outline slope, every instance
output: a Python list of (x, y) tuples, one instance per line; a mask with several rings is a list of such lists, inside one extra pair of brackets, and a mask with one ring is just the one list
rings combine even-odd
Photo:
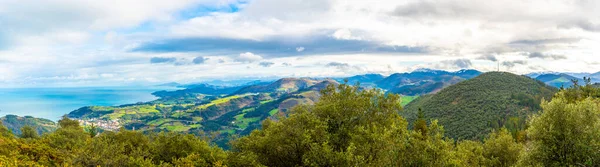
[(408, 104), (403, 115), (411, 122), (415, 119), (418, 108), (422, 108), (424, 112), (425, 117), (429, 119), (438, 119), (441, 125), (445, 126), (446, 134), (451, 137), (458, 139), (481, 139), (493, 129), (505, 126), (511, 129), (515, 130), (523, 128), (525, 118), (528, 114), (536, 112), (540, 109), (539, 104), (542, 99), (550, 99), (557, 89), (546, 85), (543, 83), (527, 77), (503, 72), (489, 72), (469, 80), (447, 87), (436, 94), (423, 96)]
[(393, 93), (412, 96), (417, 95), (422, 95), (436, 92), (447, 86), (455, 84), (461, 81), (469, 79), (477, 76), (481, 74), (481, 72), (474, 70), (462, 70), (454, 72), (443, 71), (441, 70), (419, 69), (409, 73), (396, 73), (389, 76), (377, 82), (378, 87), (384, 89), (388, 90), (389, 93)]
[(569, 87), (573, 85), (572, 80), (578, 80), (581, 84), (582, 80), (583, 79), (578, 78), (565, 74), (543, 74), (545, 75), (541, 75), (535, 78), (536, 79), (545, 83), (551, 86), (558, 87), (556, 88), (563, 87)]
[(317, 83), (318, 81), (313, 79), (305, 78), (283, 78), (269, 84), (258, 84), (244, 87), (232, 94), (256, 93), (264, 93), (285, 92), (293, 92), (297, 91), (301, 89), (307, 88)]
[(22, 117), (14, 115), (7, 115), (3, 117), (0, 117), (0, 121), (9, 129), (15, 134), (19, 135), (20, 133), (21, 135), (21, 127), (25, 126), (29, 126), (35, 128), (38, 133), (41, 134), (53, 131), (57, 129), (57, 124), (52, 121), (47, 119), (39, 118), (35, 118), (30, 116), (26, 116)]

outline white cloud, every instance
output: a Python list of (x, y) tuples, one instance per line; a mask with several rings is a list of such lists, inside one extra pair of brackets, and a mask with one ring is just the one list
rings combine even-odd
[(348, 40), (362, 40), (360, 39), (362, 38), (353, 36), (352, 32), (350, 30), (346, 29), (338, 29), (340, 30), (336, 30), (332, 35), (333, 37), (337, 39)]
[(259, 61), (263, 59), (262, 56), (253, 54), (254, 53), (248, 52), (244, 52), (246, 53), (240, 53), (239, 56), (235, 57), (235, 61), (239, 62), (248, 63)]
[[(380, 72), (385, 73), (407, 71), (422, 67), (452, 69), (467, 67), (483, 70), (496, 70), (498, 63), (512, 72), (523, 73), (540, 70), (552, 70), (570, 72), (596, 72), (600, 67), (598, 55), (600, 51), (600, 2), (591, 0), (557, 0), (553, 1), (539, 0), (524, 1), (520, 0), (492, 1), (460, 0), (444, 0), (366, 1), (319, 0), (254, 0), (238, 6), (240, 10), (234, 13), (216, 11), (202, 14), (192, 18), (180, 17), (181, 12), (200, 6), (224, 7), (238, 2), (227, 0), (181, 0), (171, 1), (149, 0), (112, 0), (104, 1), (82, 0), (5, 0), (0, 2), (0, 66), (0, 82), (25, 83), (29, 81), (46, 81), (75, 80), (79, 83), (88, 84), (101, 78), (107, 83), (122, 83), (156, 81), (160, 78), (166, 81), (195, 80), (206, 78), (255, 76), (260, 77), (287, 76), (339, 76), (365, 72)], [(138, 53), (128, 51), (144, 42), (156, 39), (187, 38), (193, 37), (248, 39), (258, 41), (267, 41), (274, 38), (283, 39), (290, 44), (286, 51), (294, 53), (288, 57), (275, 57), (267, 53), (260, 53), (252, 50), (238, 55), (227, 55), (216, 53)], [(306, 36), (316, 34), (340, 40), (357, 40), (375, 42), (381, 45), (424, 46), (431, 53), (409, 54), (355, 54), (337, 53), (319, 54), (317, 49), (298, 43), (312, 40)], [(151, 64), (147, 62), (153, 57), (177, 57), (175, 63), (192, 63), (196, 57), (207, 58), (201, 66), (175, 66), (171, 63)], [(266, 68), (255, 68), (241, 71), (251, 62), (255, 63), (264, 61), (276, 64)], [(351, 70), (326, 70), (329, 62), (346, 63)]]

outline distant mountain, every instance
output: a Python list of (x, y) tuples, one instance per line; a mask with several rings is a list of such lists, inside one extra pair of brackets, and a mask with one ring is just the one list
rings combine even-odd
[(385, 78), (383, 75), (379, 74), (366, 74), (362, 75), (358, 75), (346, 78), (340, 79), (339, 78), (338, 82), (343, 82), (344, 80), (348, 80), (348, 84), (354, 85), (353, 84), (359, 83), (363, 86), (374, 87), (377, 85), (375, 83)]
[(230, 94), (235, 92), (242, 88), (243, 86), (228, 87), (222, 86), (218, 86), (206, 84), (196, 84), (192, 86), (190, 86), (189, 85), (187, 89), (172, 91), (158, 91), (151, 94), (161, 98), (168, 98), (189, 96), (192, 97), (196, 96), (196, 94), (217, 95)]
[[(591, 77), (592, 79), (592, 83), (600, 82), (600, 72), (592, 73), (580, 72), (582, 73), (565, 72), (563, 73), (559, 72), (536, 72), (527, 74), (524, 75), (533, 78), (537, 78), (543, 75), (551, 74), (554, 75), (567, 75), (566, 78), (571, 78), (573, 77), (579, 80), (582, 80), (584, 76), (585, 77)], [(556, 84), (552, 86), (556, 86), (560, 87), (560, 84), (553, 83)], [(568, 84), (569, 86), (571, 85), (569, 84)]]
[(539, 81), (526, 77), (504, 72), (488, 72), (471, 79), (445, 88), (437, 93), (420, 97), (408, 104), (405, 108), (404, 116), (411, 122), (416, 119), (416, 113), (421, 107), (427, 120), (436, 119), (443, 125), (447, 135), (456, 139), (481, 139), (493, 129), (505, 126), (514, 130), (519, 129), (524, 127), (527, 115), (534, 113), (540, 110), (539, 104), (542, 98), (549, 100), (558, 89), (549, 86)]
[(573, 84), (572, 80), (576, 80), (580, 83), (584, 83), (583, 82), (582, 78), (578, 78), (565, 74), (544, 74), (534, 78), (545, 83), (551, 86), (557, 87), (558, 88), (563, 87), (567, 88), (573, 85)]
[(531, 78), (537, 78), (539, 76), (547, 74), (561, 74), (558, 72), (547, 71), (545, 72), (536, 72), (525, 74), (525, 76), (527, 76)]
[(462, 70), (454, 72), (444, 71), (440, 70), (420, 69), (409, 73), (396, 73), (389, 76), (381, 80), (376, 82), (379, 88), (388, 90), (388, 92), (406, 95), (422, 95), (427, 94), (438, 91), (447, 86), (452, 85), (457, 83), (477, 76), (481, 74), (481, 72), (474, 70)]
[(168, 82), (170, 83), (165, 83), (157, 85), (155, 86), (160, 86), (175, 87), (179, 87), (183, 85), (176, 82)]
[(29, 126), (35, 128), (40, 135), (44, 133), (53, 131), (57, 129), (57, 124), (50, 120), (41, 118), (35, 118), (30, 116), (26, 116), (22, 117), (14, 115), (7, 115), (3, 117), (0, 117), (0, 120), (3, 124), (5, 126), (13, 132), (13, 134), (20, 135), (21, 133), (21, 127), (25, 126)]
[(272, 83), (266, 84), (259, 84), (247, 86), (242, 88), (234, 93), (235, 94), (254, 93), (263, 93), (284, 92), (293, 92), (297, 91), (301, 89), (307, 88), (317, 83), (318, 81), (314, 79), (304, 78), (284, 78), (276, 81)]

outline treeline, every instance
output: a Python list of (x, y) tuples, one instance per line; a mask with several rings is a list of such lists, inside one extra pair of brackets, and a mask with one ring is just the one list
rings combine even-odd
[(551, 101), (543, 101), (541, 105), (542, 111), (530, 117), (524, 140), (516, 140), (513, 135), (504, 128), (494, 131), (482, 140), (467, 140), (455, 141), (444, 136), (444, 128), (435, 120), (424, 120), (422, 114), (414, 121), (414, 128), (409, 129), (407, 121), (398, 114), (402, 109), (399, 95), (384, 94), (376, 90), (362, 90), (356, 87), (345, 85), (323, 89), (320, 101), (313, 105), (304, 105), (294, 108), (288, 117), (273, 121), (268, 119), (264, 121), (261, 129), (231, 142), (231, 150), (223, 150), (196, 136), (176, 133), (159, 133), (145, 134), (135, 131), (106, 132), (99, 134), (92, 128), (84, 129), (75, 121), (64, 118), (59, 121), (60, 128), (54, 132), (39, 136), (29, 127), (24, 127), (22, 136), (14, 136), (4, 127), (0, 127), (0, 166), (214, 166), (428, 166), (600, 166), (600, 89), (587, 85), (563, 89), (553, 97)]

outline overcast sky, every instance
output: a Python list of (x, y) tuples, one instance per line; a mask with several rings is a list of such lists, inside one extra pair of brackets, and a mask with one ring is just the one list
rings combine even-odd
[(420, 68), (430, 68), (447, 70), (474, 69), (485, 71), (500, 69), (520, 74), (543, 71), (578, 72), (600, 72), (600, 0), (511, 0), (493, 1), (471, 0), (418, 0), (412, 1), (390, 0), (215, 0), (21, 0), (0, 0), (0, 86), (80, 86), (146, 84), (170, 82), (195, 82), (216, 79), (344, 76), (368, 73), (386, 74), (411, 71)]

